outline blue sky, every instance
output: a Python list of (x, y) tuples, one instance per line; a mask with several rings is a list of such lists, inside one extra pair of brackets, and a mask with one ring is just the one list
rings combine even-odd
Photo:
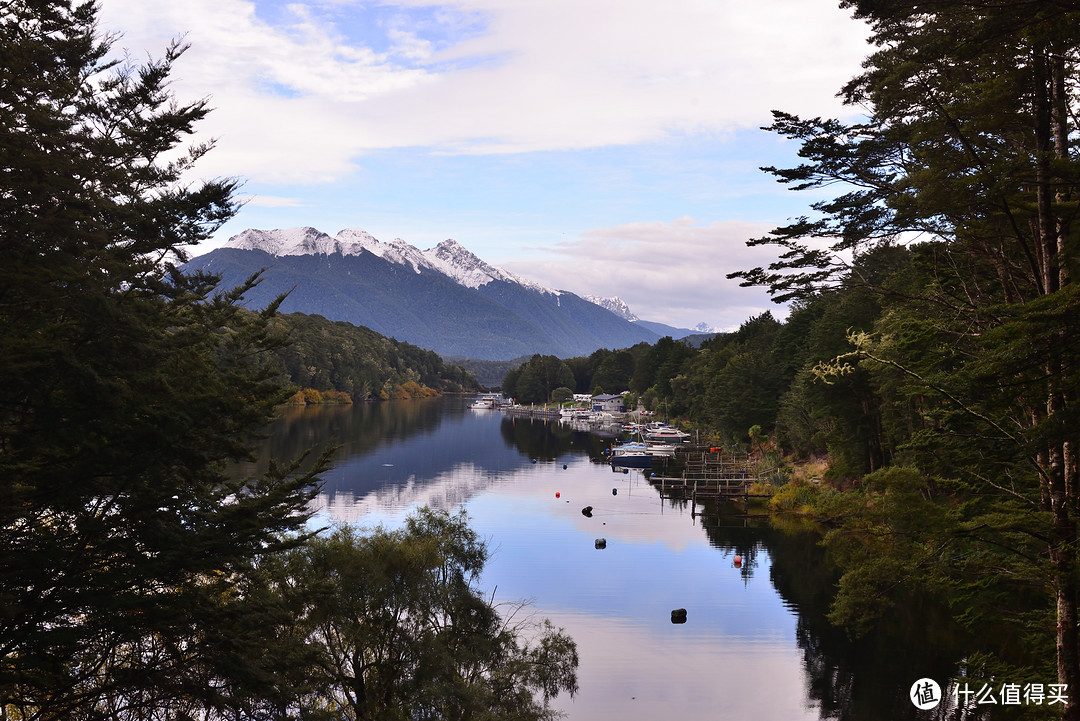
[(782, 313), (760, 289), (741, 289), (724, 274), (770, 261), (770, 251), (745, 248), (744, 241), (803, 213), (812, 199), (788, 192), (757, 168), (797, 162), (795, 146), (760, 130), (774, 108), (802, 115), (851, 116), (834, 95), (867, 54), (866, 31), (832, 0), (647, 0), (494, 0), (363, 2), (355, 0), (102, 0), (101, 30), (122, 34), (116, 45), (137, 60), (159, 54), (170, 39), (183, 35), (192, 47), (175, 68), (173, 90), (182, 101), (207, 96), (215, 109), (200, 130), (218, 145), (198, 166), (200, 175), (242, 178), (246, 205), (198, 255), (247, 228), (315, 227), (329, 234), (359, 226), (385, 242), (399, 237), (423, 250), (452, 237), (485, 260), (553, 288), (585, 294), (622, 297), (641, 318), (687, 327), (703, 322), (726, 330), (767, 309)]

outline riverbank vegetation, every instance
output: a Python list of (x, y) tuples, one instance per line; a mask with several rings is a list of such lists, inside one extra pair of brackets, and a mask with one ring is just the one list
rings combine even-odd
[(831, 496), (821, 506), (835, 525), (826, 539), (845, 571), (832, 615), (856, 627), (914, 588), (939, 596), (971, 627), (995, 627), (998, 646), (988, 658), (971, 659), (969, 673), (986, 678), (1049, 676), (1069, 690), (1064, 718), (1080, 718), (1080, 664), (1077, 449), (1076, 401), (1078, 353), (1074, 338), (1078, 316), (1076, 218), (1078, 182), (1075, 67), (1077, 14), (1074, 7), (1034, 2), (1022, 13), (1014, 3), (942, 3), (915, 11), (905, 3), (845, 3), (871, 23), (877, 50), (842, 92), (846, 102), (869, 110), (867, 121), (853, 125), (776, 113), (772, 130), (801, 143), (801, 167), (768, 170), (797, 190), (842, 185), (843, 195), (813, 204), (814, 213), (753, 242), (778, 247), (782, 255), (770, 266), (734, 274), (797, 304), (797, 313), (832, 298), (821, 319), (839, 307), (848, 348), (799, 371), (805, 393), (788, 397), (783, 412), (806, 411), (807, 430), (817, 428), (813, 395), (844, 389), (857, 439), (841, 461), (864, 471), (856, 488)]
[[(63, 0), (16, 0), (0, 5), (0, 242), (0, 360), (0, 718), (16, 720), (258, 719), (549, 718), (548, 697), (577, 688), (574, 641), (549, 625), (517, 626), (474, 586), (487, 552), (462, 518), (427, 511), (411, 518), (403, 531), (313, 537), (306, 525), (329, 451), (301, 470), (300, 459), (275, 459), (262, 475), (238, 479), (224, 469), (249, 456), (276, 407), (291, 395), (278, 360), (298, 319), (278, 318), (275, 304), (256, 314), (239, 307), (245, 289), (219, 289), (213, 276), (178, 272), (187, 246), (209, 238), (238, 208), (232, 179), (192, 183), (190, 171), (211, 145), (182, 146), (208, 111), (208, 102), (178, 103), (168, 91), (170, 72), (186, 48), (178, 42), (144, 65), (109, 62), (111, 39), (96, 33), (96, 6)], [(421, 353), (395, 368), (395, 385), (419, 384), (438, 369), (434, 359)], [(327, 391), (317, 374), (306, 386)], [(372, 391), (385, 382), (371, 375)]]

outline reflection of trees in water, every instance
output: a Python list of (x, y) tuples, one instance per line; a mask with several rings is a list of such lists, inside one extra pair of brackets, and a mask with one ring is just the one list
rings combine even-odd
[(455, 399), (424, 399), (361, 403), (346, 405), (318, 405), (283, 408), (281, 415), (270, 427), (267, 438), (260, 449), (257, 463), (248, 465), (244, 470), (249, 473), (264, 470), (271, 458), (281, 461), (294, 459), (306, 452), (329, 445), (341, 446), (337, 458), (346, 458), (365, 454), (390, 440), (405, 439), (420, 433), (433, 432), (446, 418), (460, 416), (464, 410)]
[[(889, 721), (954, 718), (955, 711), (948, 702), (931, 711), (918, 711), (907, 696), (913, 682), (924, 677), (936, 679), (947, 697), (950, 692), (949, 680), (955, 676), (961, 659), (972, 650), (973, 641), (952, 623), (943, 609), (917, 599), (910, 599), (862, 637), (852, 638), (846, 630), (830, 623), (827, 617), (839, 575), (818, 543), (820, 535), (815, 529), (777, 528), (764, 518), (709, 517), (703, 523), (712, 545), (726, 552), (743, 556), (743, 576), (749, 578), (758, 566), (761, 553), (767, 553), (771, 561), (770, 580), (786, 605), (797, 614), (796, 640), (803, 652), (808, 698), (819, 707), (821, 718), (842, 721)], [(972, 720), (978, 717), (970, 714), (962, 718)]]
[(515, 417), (504, 417), (500, 425), (500, 434), (507, 445), (516, 449), (526, 457), (539, 460), (556, 460), (571, 452), (584, 452), (594, 459), (602, 458), (602, 452), (611, 442), (582, 430), (577, 430), (567, 425), (542, 419)]

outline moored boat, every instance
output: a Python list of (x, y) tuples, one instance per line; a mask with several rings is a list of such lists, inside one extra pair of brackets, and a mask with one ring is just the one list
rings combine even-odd
[(475, 410), (490, 410), (498, 408), (502, 405), (503, 399), (501, 395), (495, 394), (483, 394), (476, 399), (469, 407)]
[(612, 456), (617, 456), (634, 453), (641, 451), (653, 456), (658, 456), (669, 457), (675, 454), (676, 447), (672, 444), (656, 443), (649, 443), (638, 441), (629, 441), (616, 446), (612, 446), (611, 450)]
[(673, 443), (684, 443), (690, 441), (691, 435), (687, 433), (670, 426), (655, 424), (649, 424), (642, 433), (643, 437), (647, 440), (652, 441), (665, 441)]
[(653, 456), (644, 450), (633, 450), (627, 449), (617, 454), (613, 452), (610, 458), (610, 462), (612, 466), (621, 466), (642, 468), (645, 467), (651, 467)]

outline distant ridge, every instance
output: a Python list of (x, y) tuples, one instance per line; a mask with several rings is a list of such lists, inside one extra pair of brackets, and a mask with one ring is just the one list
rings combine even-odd
[(184, 268), (219, 274), (225, 287), (233, 287), (263, 268), (262, 282), (244, 298), (248, 307), (261, 308), (283, 293), (288, 293), (281, 311), (323, 315), (327, 319), (346, 321), (442, 354), (489, 360), (507, 360), (537, 353), (568, 357), (586, 355), (600, 348), (624, 348), (643, 341), (653, 343), (662, 335), (567, 291), (550, 289), (487, 263), (450, 238), (423, 252), (400, 239), (383, 243), (360, 228), (347, 228), (332, 236), (311, 227), (271, 230), (248, 229), (229, 239), (225, 246), (190, 261)]

